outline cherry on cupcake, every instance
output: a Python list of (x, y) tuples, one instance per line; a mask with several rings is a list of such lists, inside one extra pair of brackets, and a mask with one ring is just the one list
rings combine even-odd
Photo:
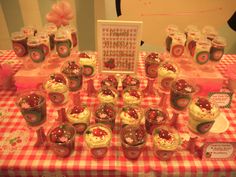
[(60, 83), (66, 84), (66, 80), (64, 76), (62, 74), (56, 73), (50, 76), (51, 78), (52, 79), (57, 82)]
[(91, 58), (85, 53), (80, 53), (79, 56), (79, 58)]
[(138, 119), (138, 115), (135, 109), (130, 107), (127, 109), (127, 113), (132, 117), (136, 119)]
[(171, 135), (170, 134), (167, 130), (163, 129), (160, 129), (158, 135), (159, 133), (159, 137), (167, 140), (171, 139)]
[(209, 111), (212, 109), (211, 104), (212, 103), (208, 102), (210, 101), (205, 98), (199, 98), (196, 104), (200, 107), (200, 108), (205, 109)]
[(171, 64), (170, 63), (166, 63), (162, 65), (164, 66), (163, 67), (167, 69), (168, 70), (175, 72), (176, 72), (176, 71), (175, 67)]
[(32, 107), (38, 106), (40, 103), (42, 99), (43, 98), (38, 95), (34, 93), (33, 93), (29, 95), (28, 95), (25, 100), (26, 102), (27, 103)]
[(84, 111), (85, 108), (83, 106), (79, 105), (76, 106), (75, 105), (71, 111), (71, 114), (78, 114)]

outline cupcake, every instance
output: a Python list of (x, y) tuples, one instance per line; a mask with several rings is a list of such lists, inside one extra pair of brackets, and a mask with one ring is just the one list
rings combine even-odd
[(210, 100), (206, 98), (202, 97), (197, 97), (190, 103), (189, 108), (189, 117), (188, 126), (190, 130), (196, 133), (201, 134), (206, 134), (210, 130), (213, 125), (215, 121), (215, 120), (220, 113), (220, 111), (217, 105), (215, 104)]
[(105, 103), (103, 104), (102, 104), (97, 107), (96, 106), (95, 113), (95, 122), (98, 123), (106, 124), (111, 130), (113, 130), (115, 125), (116, 111), (116, 110), (113, 104)]
[(177, 80), (172, 82), (170, 95), (170, 99), (171, 107), (175, 109), (175, 110), (182, 111), (186, 109), (186, 108), (189, 104), (192, 98), (192, 96), (195, 91), (195, 90), (194, 86), (185, 80), (183, 79), (179, 79)]
[(118, 87), (118, 82), (115, 76), (114, 75), (110, 75), (108, 76), (101, 81), (101, 87), (112, 87), (116, 89), (117, 91)]
[(75, 61), (71, 60), (70, 61), (66, 61), (63, 65), (61, 69), (61, 71), (67, 78), (69, 82), (69, 91), (71, 91), (72, 92), (77, 91), (82, 88), (83, 78), (82, 67), (79, 66)]
[(153, 129), (158, 126), (162, 125), (166, 123), (168, 119), (168, 113), (164, 111), (164, 110), (160, 108), (156, 105), (153, 105), (151, 106), (145, 110), (144, 117), (145, 115), (145, 126), (147, 133), (152, 134)]
[(86, 77), (90, 77), (94, 75), (96, 70), (96, 58), (93, 56), (89, 56), (88, 54), (84, 53), (80, 53), (79, 56), (79, 63), (82, 67), (83, 65), (83, 75)]
[(69, 124), (61, 124), (61, 125), (54, 127), (49, 131), (47, 137), (50, 148), (52, 149), (57, 156), (62, 157), (67, 157), (74, 151), (75, 143), (75, 136), (76, 132), (74, 127)]
[(129, 89), (125, 89), (123, 93), (123, 98), (124, 104), (129, 105), (140, 105), (140, 104), (142, 100), (142, 94), (140, 90), (131, 88), (127, 88)]
[(104, 158), (108, 150), (112, 136), (112, 132), (111, 131), (107, 126), (100, 124), (92, 124), (94, 125), (90, 125), (85, 131), (84, 135), (84, 139), (94, 158)]
[(171, 158), (178, 147), (180, 143), (180, 137), (177, 131), (173, 128), (166, 126), (161, 126), (155, 128), (152, 133), (154, 155), (159, 159), (162, 160), (167, 160), (171, 159)]
[(129, 125), (138, 124), (136, 125), (140, 124), (142, 117), (142, 113), (141, 109), (135, 106), (123, 106), (121, 110), (119, 115), (120, 117), (121, 122), (122, 126)]
[(171, 82), (178, 76), (179, 72), (178, 67), (174, 64), (167, 61), (168, 62), (165, 62), (158, 67), (158, 86), (159, 86), (161, 90), (165, 91), (169, 91), (170, 90)]
[(130, 160), (137, 160), (140, 156), (143, 151), (144, 148), (146, 143), (146, 137), (147, 139), (146, 133), (142, 126), (138, 125), (127, 125), (121, 129), (120, 138), (121, 138), (121, 142), (123, 153), (126, 158)]
[(123, 89), (130, 88), (131, 87), (132, 88), (136, 88), (137, 90), (140, 86), (140, 82), (139, 79), (130, 75), (126, 75), (122, 82), (122, 85)]
[(76, 128), (77, 133), (83, 133), (89, 124), (90, 122), (91, 112), (85, 104), (81, 105), (78, 105), (72, 106), (67, 109), (67, 118), (70, 123)]
[(98, 100), (102, 103), (114, 103), (112, 104), (116, 103), (118, 95), (116, 90), (110, 87), (111, 88), (101, 88), (101, 89), (98, 93)]
[(64, 104), (68, 102), (68, 93), (69, 95), (68, 84), (67, 86), (68, 82), (67, 80), (62, 74), (58, 73), (54, 73), (50, 75), (48, 80), (45, 82), (43, 86), (46, 91), (47, 91), (50, 101), (56, 105), (60, 105)]
[(152, 78), (157, 78), (158, 73), (157, 72), (158, 67), (161, 62), (164, 61), (160, 58), (160, 54), (153, 52), (149, 54), (145, 59), (145, 72), (147, 77)]

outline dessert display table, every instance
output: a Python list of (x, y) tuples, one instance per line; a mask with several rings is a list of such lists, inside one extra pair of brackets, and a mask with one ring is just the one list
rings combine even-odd
[[(81, 135), (77, 135), (75, 141), (75, 150), (71, 156), (63, 159), (58, 157), (50, 150), (40, 147), (34, 147), (37, 137), (33, 130), (27, 127), (25, 122), (19, 110), (15, 105), (16, 95), (16, 87), (9, 90), (3, 90), (0, 86), (0, 176), (69, 176), (162, 176), (222, 176), (236, 176), (236, 165), (235, 160), (225, 160), (211, 161), (203, 160), (189, 153), (185, 148), (185, 138), (188, 133), (188, 129), (186, 126), (188, 117), (187, 113), (179, 115), (180, 133), (183, 143), (175, 155), (168, 161), (160, 161), (153, 155), (151, 138), (148, 134), (146, 147), (137, 161), (130, 161), (124, 157), (121, 147), (121, 142), (119, 138), (120, 126), (120, 119), (117, 117), (110, 148), (105, 158), (97, 160), (92, 157)], [(222, 113), (225, 115), (229, 122), (229, 128), (222, 134), (211, 133), (206, 137), (201, 138), (198, 143), (201, 144), (207, 141), (219, 141), (236, 142), (236, 99), (234, 95), (230, 108), (221, 109)], [(13, 51), (4, 51), (0, 58), (0, 63), (7, 63), (11, 65), (16, 73), (21, 68), (22, 64), (17, 58)], [(218, 83), (222, 85), (225, 80), (225, 69), (228, 64), (236, 63), (236, 55), (224, 55), (223, 59), (216, 67), (222, 75), (218, 75), (220, 79)], [(57, 117), (57, 108), (48, 103), (47, 108), (47, 121), (44, 126), (45, 132), (48, 132), (49, 128), (54, 124)], [(81, 89), (81, 101), (87, 104), (93, 111), (98, 102), (97, 97), (88, 97), (86, 93), (86, 89)], [(145, 108), (149, 105), (154, 104), (158, 104), (160, 99), (157, 95), (152, 97), (144, 97), (140, 107)], [(144, 57), (147, 52), (142, 52), (139, 57), (138, 76), (141, 78), (145, 78), (144, 67)], [(94, 82), (96, 89), (100, 89), (100, 75), (96, 75)], [(141, 79), (141, 89), (145, 88), (147, 81), (145, 79)], [(117, 104), (118, 108), (124, 104), (121, 98)], [(166, 108), (170, 116), (173, 114), (171, 108)], [(90, 119), (94, 122), (94, 116)]]

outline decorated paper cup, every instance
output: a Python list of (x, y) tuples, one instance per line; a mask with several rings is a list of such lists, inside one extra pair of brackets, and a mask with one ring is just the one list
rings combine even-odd
[(74, 60), (69, 60), (64, 63), (61, 69), (61, 71), (67, 78), (69, 82), (69, 91), (73, 92), (77, 91), (82, 88), (83, 78), (83, 70), (81, 66)]
[(145, 126), (147, 133), (152, 134), (152, 132), (155, 127), (163, 125), (168, 121), (169, 117), (168, 113), (157, 105), (151, 105), (146, 109), (144, 113), (145, 121)]
[(171, 47), (172, 43), (172, 39), (174, 34), (179, 31), (178, 27), (175, 25), (171, 24), (167, 26), (166, 30), (167, 36), (165, 42), (166, 47), (166, 51), (170, 52)]
[(75, 139), (76, 131), (74, 127), (72, 125), (64, 123), (65, 124), (58, 125), (50, 129), (47, 135), (47, 139), (50, 147), (53, 151), (58, 157), (69, 157), (74, 150), (75, 144)]
[(38, 126), (42, 124), (46, 121), (46, 98), (44, 94), (42, 92), (38, 91), (28, 91), (20, 93), (16, 100), (16, 104), (20, 110), (25, 120), (29, 126)]
[(131, 88), (126, 88), (123, 92), (123, 100), (125, 105), (140, 105), (142, 100), (142, 93), (139, 89)]
[(44, 83), (43, 86), (45, 90), (46, 90), (50, 101), (55, 105), (62, 105), (68, 102), (69, 94), (68, 81), (66, 77), (62, 74), (58, 73), (52, 73)]
[(161, 54), (155, 53), (157, 52), (153, 52), (149, 54), (148, 54), (145, 59), (145, 73), (147, 77), (152, 78), (157, 78), (158, 75), (157, 70), (159, 65), (163, 60), (160, 55)]
[(34, 63), (41, 63), (45, 60), (46, 56), (46, 54), (44, 50), (45, 49), (44, 47), (44, 43), (41, 39), (40, 37), (36, 36), (30, 36), (27, 41), (28, 50), (29, 52), (29, 56)]
[(154, 129), (152, 133), (153, 145), (153, 152), (156, 157), (160, 160), (170, 160), (173, 155), (176, 151), (178, 147), (180, 144), (180, 138), (179, 134), (177, 130), (171, 127), (167, 126), (159, 126)]
[(219, 37), (215, 37), (212, 41), (211, 43), (210, 54), (210, 60), (215, 61), (220, 61), (224, 54), (224, 50), (226, 45), (226, 41), (225, 38), (221, 37), (217, 36)]
[(71, 123), (75, 128), (77, 133), (82, 134), (84, 133), (85, 129), (89, 126), (90, 122), (91, 112), (87, 106), (88, 105), (83, 104), (81, 105), (71, 105), (67, 110), (67, 118), (70, 124)]
[(23, 57), (27, 55), (28, 54), (27, 41), (27, 36), (22, 32), (15, 32), (11, 34), (12, 46), (14, 51), (18, 58), (19, 57)]
[(100, 103), (110, 103), (115, 104), (117, 100), (118, 96), (118, 94), (116, 90), (114, 88), (110, 87), (106, 87), (101, 88), (98, 92), (98, 95), (97, 96)]
[(95, 124), (91, 125), (85, 130), (84, 135), (84, 139), (93, 157), (97, 159), (104, 158), (107, 153), (108, 149), (109, 148), (112, 136), (112, 133), (110, 129), (106, 125), (100, 124)]
[(104, 124), (108, 126), (111, 130), (113, 130), (115, 125), (116, 113), (117, 111), (114, 105), (115, 104), (106, 103), (102, 103), (104, 104), (99, 104), (95, 109), (95, 122), (98, 123)]
[(122, 147), (123, 153), (126, 158), (130, 160), (137, 160), (140, 156), (143, 151), (144, 148), (146, 143), (146, 137), (147, 139), (146, 133), (143, 127), (139, 125), (127, 125), (121, 129), (120, 135)]
[(192, 99), (192, 97), (195, 91), (195, 87), (192, 82), (187, 79), (177, 79), (173, 81), (171, 85), (170, 98), (170, 103), (172, 108), (178, 111), (184, 111), (187, 107)]
[(189, 110), (189, 117), (188, 126), (191, 131), (195, 133), (203, 135), (208, 133), (215, 121), (215, 120), (220, 113), (219, 107), (212, 101), (210, 99), (203, 97), (197, 97), (190, 103), (189, 107), (188, 112)]
[(142, 113), (142, 109), (140, 107), (128, 105), (127, 106), (123, 106), (120, 111), (119, 114), (120, 119), (122, 127), (128, 125), (139, 125), (141, 121), (143, 115)]

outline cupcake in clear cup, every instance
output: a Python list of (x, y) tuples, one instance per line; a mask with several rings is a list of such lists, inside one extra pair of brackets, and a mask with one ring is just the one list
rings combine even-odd
[(169, 116), (167, 112), (162, 108), (161, 108), (157, 105), (152, 105), (147, 108), (146, 108), (144, 112), (145, 122), (145, 128), (147, 133), (152, 134), (153, 129), (158, 126), (160, 126), (166, 124), (169, 118)]
[(47, 57), (48, 57), (50, 53), (50, 42), (49, 37), (46, 31), (41, 31), (39, 32), (35, 35), (39, 37), (39, 38), (42, 42), (43, 50), (46, 58)]
[(158, 73), (157, 72), (158, 67), (163, 60), (160, 55), (160, 54), (156, 52), (151, 52), (153, 53), (148, 54), (145, 59), (145, 73), (147, 77), (152, 78), (157, 78)]
[(43, 41), (37, 36), (30, 36), (28, 39), (27, 43), (30, 59), (35, 63), (41, 63), (45, 60), (46, 56), (46, 54), (44, 50)]
[(183, 78), (179, 78), (179, 79), (174, 80), (171, 85), (170, 98), (170, 103), (172, 108), (177, 111), (184, 111), (187, 107), (192, 99), (193, 95), (195, 92), (196, 91), (195, 86), (192, 81), (188, 80), (190, 79)]
[(98, 92), (98, 95), (97, 96), (100, 103), (111, 103), (115, 104), (117, 101), (118, 95), (117, 90), (113, 89), (115, 88), (109, 87), (105, 87), (101, 88)]
[(86, 52), (83, 52), (79, 54), (79, 63), (82, 67), (83, 65), (83, 75), (86, 77), (91, 77), (95, 75), (96, 71), (96, 57), (93, 55), (89, 56)]
[(158, 87), (162, 90), (160, 91), (168, 92), (170, 90), (171, 82), (178, 76), (179, 72), (178, 66), (175, 64), (169, 61), (166, 61), (162, 63), (158, 68)]
[(142, 113), (142, 109), (140, 107), (128, 105), (127, 106), (123, 106), (120, 111), (119, 114), (120, 119), (122, 127), (128, 125), (139, 125), (141, 122), (143, 114)]
[(84, 139), (86, 143), (88, 148), (89, 148), (91, 153), (94, 158), (99, 159), (104, 158), (107, 153), (108, 149), (109, 148), (112, 136), (112, 133), (110, 129), (106, 125), (100, 124), (95, 124), (91, 125), (85, 130), (84, 135)]
[(112, 87), (116, 89), (117, 91), (118, 87), (118, 81), (116, 77), (114, 76), (116, 75), (109, 75), (105, 77), (104, 77), (101, 82), (101, 86), (102, 88), (105, 87)]
[(140, 156), (144, 149), (146, 143), (147, 137), (146, 133), (143, 127), (139, 125), (127, 125), (122, 128), (120, 134), (121, 144), (124, 156), (128, 159), (131, 160), (137, 160)]
[(198, 27), (194, 25), (189, 25), (184, 29), (184, 33), (186, 36), (187, 39), (189, 34), (189, 33), (193, 31), (199, 31)]
[(23, 32), (27, 37), (34, 36), (36, 35), (37, 31), (37, 29), (33, 26), (32, 26), (28, 25), (30, 26), (25, 26), (21, 28), (21, 32)]
[(27, 41), (27, 36), (22, 32), (15, 32), (11, 34), (11, 38), (12, 44), (13, 49), (17, 57), (23, 57), (27, 55), (28, 54)]
[(197, 97), (193, 99), (189, 106), (188, 111), (189, 115), (188, 126), (191, 131), (195, 133), (200, 135), (204, 135), (208, 133), (213, 125), (216, 119), (220, 113), (219, 107), (211, 100), (209, 98), (203, 97)]
[(80, 90), (82, 88), (83, 78), (83, 70), (81, 66), (74, 60), (69, 60), (64, 63), (61, 69), (61, 71), (67, 78), (69, 82), (69, 91), (74, 92)]
[(43, 92), (37, 91), (26, 91), (19, 94), (16, 100), (16, 104), (20, 110), (25, 120), (28, 125), (33, 127), (42, 125), (46, 120), (46, 114), (47, 116), (46, 107), (46, 98)]
[(122, 81), (122, 86), (123, 90), (127, 88), (131, 88), (129, 87), (139, 89), (140, 85), (140, 81), (139, 78), (131, 75), (125, 75)]
[(45, 32), (48, 34), (50, 43), (50, 49), (53, 50), (55, 46), (55, 35), (57, 31), (57, 26), (55, 24), (51, 23), (47, 23), (44, 27)]
[(142, 92), (138, 89), (132, 88), (128, 88), (124, 90), (123, 93), (123, 100), (125, 105), (140, 105), (142, 100)]
[(115, 126), (115, 122), (116, 116), (117, 111), (114, 105), (115, 104), (107, 103), (102, 103), (104, 104), (99, 104), (95, 109), (94, 114), (95, 118), (95, 122), (98, 123), (105, 124), (107, 126), (112, 130), (113, 130)]
[(187, 35), (186, 43), (187, 55), (191, 57), (193, 57), (195, 52), (196, 44), (197, 42), (202, 36), (201, 32), (199, 30), (195, 29), (196, 30), (192, 30), (188, 32), (188, 37)]
[(64, 158), (70, 156), (74, 150), (75, 146), (75, 138), (76, 132), (75, 128), (71, 125), (66, 123), (62, 123), (64, 124), (57, 125), (51, 128), (48, 133), (47, 136), (48, 143), (50, 148), (58, 157), (60, 157)]
[(224, 50), (226, 45), (226, 41), (225, 38), (218, 36), (219, 37), (215, 37), (212, 41), (211, 43), (210, 54), (210, 60), (213, 61), (220, 61), (224, 54)]
[(69, 94), (68, 81), (64, 75), (60, 73), (52, 73), (54, 74), (50, 74), (50, 75), (46, 81), (44, 82), (43, 87), (46, 91), (48, 95), (49, 100), (55, 105), (63, 105), (67, 103), (69, 99)]
[(83, 104), (81, 105), (70, 105), (67, 110), (66, 115), (67, 113), (67, 118), (68, 122), (74, 126), (76, 130), (77, 133), (82, 134), (83, 134), (87, 127), (89, 126), (90, 122), (91, 112), (87, 105)]
[(153, 152), (156, 157), (160, 160), (166, 161), (164, 160), (170, 160), (176, 151), (180, 144), (181, 139), (177, 130), (171, 127), (163, 125), (155, 128), (152, 133), (153, 147)]

